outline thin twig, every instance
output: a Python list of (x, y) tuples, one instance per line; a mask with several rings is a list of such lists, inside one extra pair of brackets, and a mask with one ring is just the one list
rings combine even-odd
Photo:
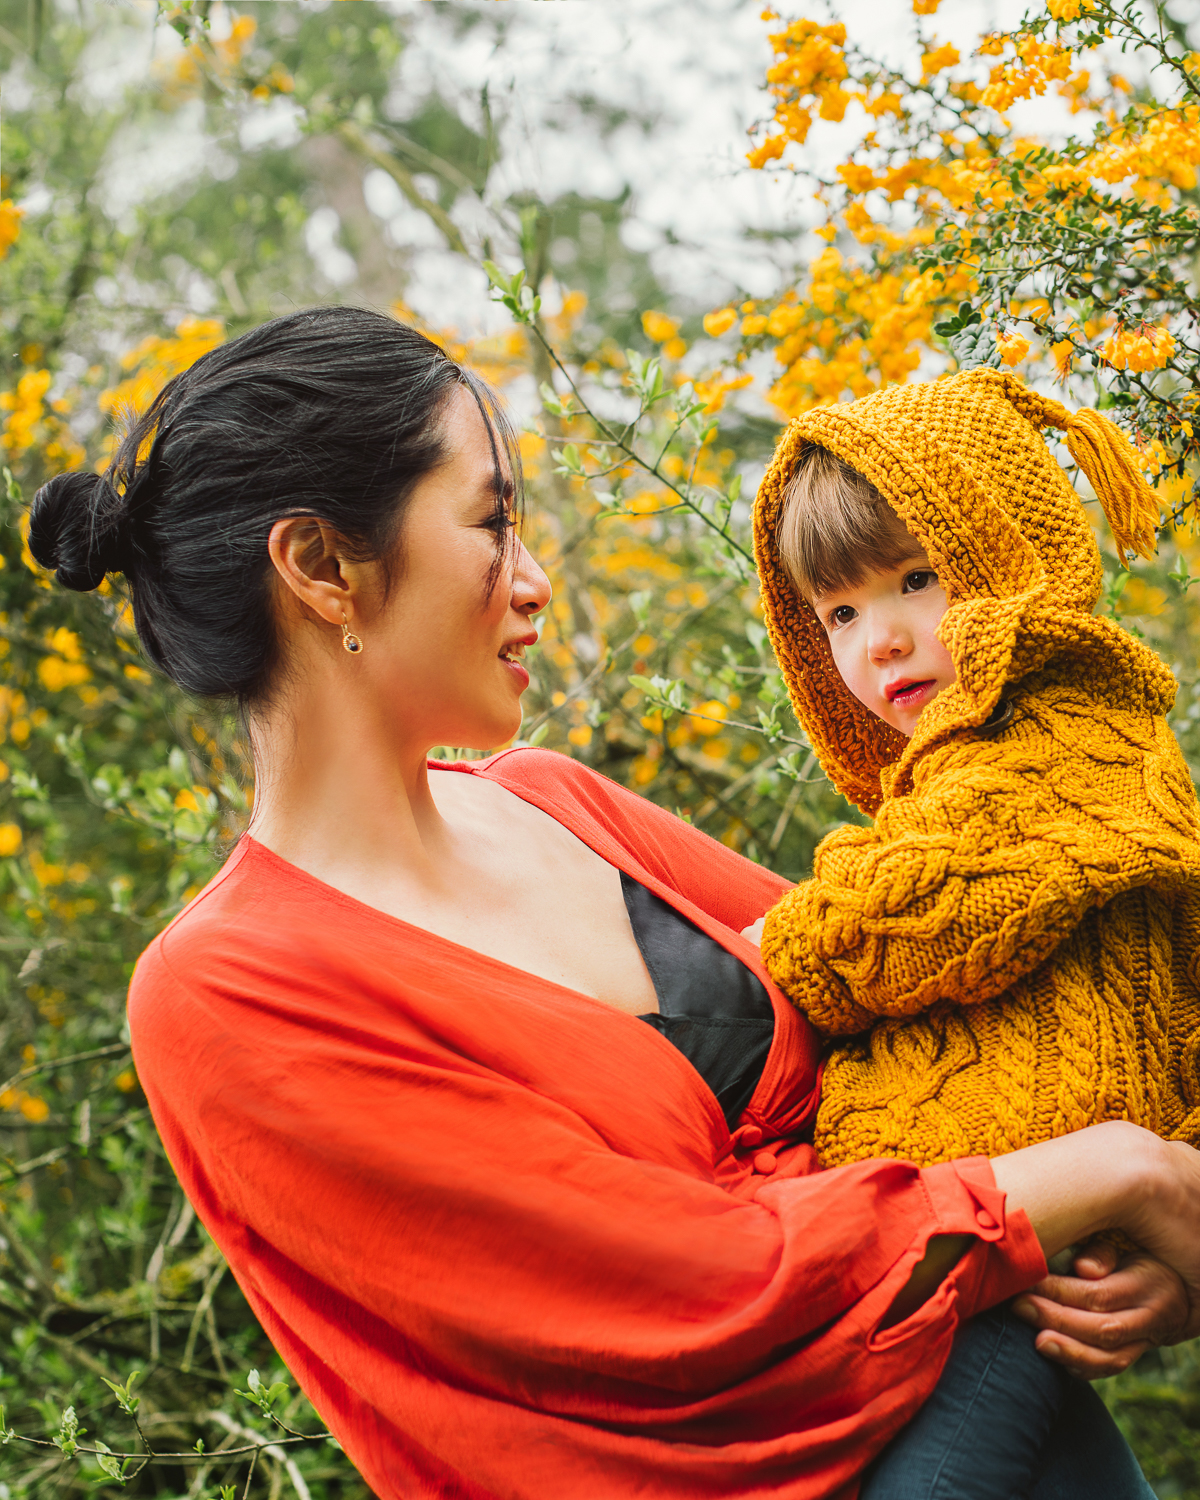
[[(711, 519), (696, 502), (661, 471), (657, 463), (650, 465), (630, 443), (615, 435), (612, 427), (594, 412), (566, 367), (536, 321), (530, 318), (529, 325), (549, 358), (567, 381), (584, 414), (605, 434), (608, 444), (616, 446), (638, 467), (655, 478), (679, 498), (680, 503), (698, 517), (709, 529), (713, 531), (754, 570), (755, 562), (753, 555), (730, 535), (727, 522), (724, 528)], [(649, 408), (643, 404), (642, 412)]]
[(31, 1064), (0, 1084), (0, 1095), (37, 1074), (83, 1062), (130, 1051), (129, 1044), (119, 1043), (66, 1057)]

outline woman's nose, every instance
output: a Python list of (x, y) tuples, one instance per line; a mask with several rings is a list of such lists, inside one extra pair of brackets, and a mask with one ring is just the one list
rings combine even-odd
[(552, 586), (548, 577), (521, 540), (516, 538), (517, 552), (513, 576), (512, 603), (514, 609), (532, 616), (546, 608), (552, 597)]

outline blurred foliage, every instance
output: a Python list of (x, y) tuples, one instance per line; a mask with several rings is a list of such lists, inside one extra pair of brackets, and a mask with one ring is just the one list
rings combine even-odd
[[(1031, 159), (968, 94), (932, 37), (921, 81), (884, 72), (830, 28), (790, 22), (776, 39), (777, 140), (799, 141), (806, 98), (832, 119), (858, 96), (877, 135), (846, 165), (900, 173), (897, 193), (843, 172), (819, 188), (829, 209), (827, 246), (775, 300), (708, 311), (660, 285), (651, 258), (625, 246), (630, 197), (497, 195), (503, 123), (485, 92), (472, 109), (433, 93), (406, 98), (393, 85), (411, 23), (400, 8), (354, 0), (323, 6), (162, 1), (157, 15), (85, 1), (77, 12), (26, 0), (0, 0), (0, 77), (6, 92), (0, 213), (0, 443), (8, 470), (0, 532), (0, 1057), (0, 1442), (0, 1500), (74, 1494), (358, 1500), (367, 1491), (284, 1372), (174, 1180), (145, 1109), (125, 1044), (124, 993), (137, 953), (215, 871), (245, 822), (253, 787), (238, 724), (219, 706), (192, 703), (144, 667), (118, 579), (87, 597), (52, 588), (23, 546), (23, 503), (47, 475), (80, 463), (103, 465), (122, 419), (213, 344), (294, 305), (350, 297), (419, 323), (409, 305), (420, 247), (434, 243), (472, 275), (485, 260), (512, 321), (486, 338), (443, 327), (425, 330), (508, 392), (520, 416), (529, 494), (526, 537), (556, 585), (532, 667), (522, 738), (576, 756), (793, 879), (806, 873), (816, 841), (853, 812), (824, 781), (788, 708), (761, 622), (749, 549), (749, 495), (776, 431), (750, 381), (761, 348), (781, 366), (768, 395), (781, 412), (999, 351), (1002, 340), (1050, 326), (1020, 279), (997, 292), (968, 254), (944, 260), (949, 210), (976, 220), (913, 170), (949, 133), (984, 142), (992, 164)], [(1130, 575), (1112, 554), (1105, 605), (1160, 648), (1185, 683), (1175, 727), (1200, 768), (1200, 718), (1188, 565), (1195, 543), (1181, 520), (1157, 564)], [(1113, 1394), (1164, 1497), (1195, 1489), (1200, 1390), (1190, 1348), (1146, 1359)], [(1176, 425), (1156, 425), (1148, 456), (1174, 505), (1190, 458)], [(1097, 349), (1130, 306), (1099, 283), (1081, 324)], [(1163, 362), (1137, 384), (1136, 400), (1177, 401), (1186, 373)], [(1120, 372), (1096, 356), (1092, 375), (1117, 416), (1138, 423)], [(366, 205), (384, 182), (402, 212), (386, 224)], [(615, 123), (594, 100), (580, 103), (598, 143)], [(1191, 184), (1170, 180), (1171, 213), (1190, 207)], [(454, 16), (461, 29), (502, 26), (465, 7)], [(182, 158), (174, 171), (153, 148), (164, 139)], [(1176, 304), (1145, 303), (1165, 329)], [(999, 206), (976, 198), (980, 226)]]

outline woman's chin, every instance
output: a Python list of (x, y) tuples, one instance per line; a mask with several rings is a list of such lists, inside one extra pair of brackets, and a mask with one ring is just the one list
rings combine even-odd
[(520, 731), (522, 718), (519, 711), (515, 714), (498, 715), (469, 728), (460, 725), (455, 733), (442, 738), (437, 743), (442, 746), (462, 751), (491, 752), (507, 747)]

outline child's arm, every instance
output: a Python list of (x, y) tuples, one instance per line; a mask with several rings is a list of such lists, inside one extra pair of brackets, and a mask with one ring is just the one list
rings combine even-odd
[(827, 838), (817, 851), (813, 878), (788, 893), (767, 915), (761, 951), (771, 976), (821, 1030), (832, 1035), (864, 1032), (880, 1017), (916, 1015), (943, 1000), (972, 1004), (999, 995), (1043, 961), (1091, 909), (1168, 871), (1196, 873), (1194, 841), (1150, 816), (1148, 807), (1120, 807), (1100, 789), (1089, 761), (1068, 754), (1047, 735), (1015, 743), (962, 740), (938, 748), (917, 765), (912, 793), (888, 800), (873, 829), (846, 827)]

